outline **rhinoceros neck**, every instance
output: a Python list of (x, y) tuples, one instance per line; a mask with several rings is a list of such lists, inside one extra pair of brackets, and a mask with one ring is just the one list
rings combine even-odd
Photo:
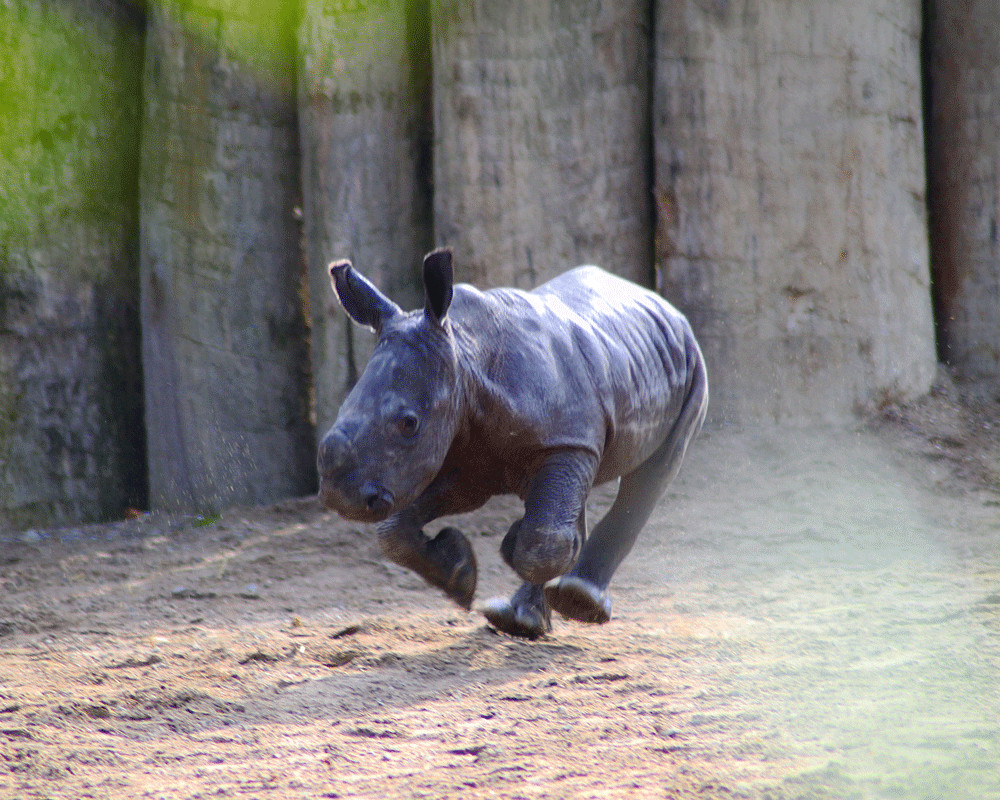
[(456, 285), (449, 318), (453, 334), (459, 374), (458, 384), (461, 397), (460, 414), (465, 426), (479, 427), (483, 413), (497, 405), (496, 388), (490, 374), (490, 366), (501, 358), (509, 335), (504, 329), (506, 320), (502, 309), (493, 296), (466, 285)]
[[(573, 396), (565, 379), (572, 365), (557, 363), (554, 344), (572, 337), (565, 331), (553, 330), (551, 311), (540, 294), (508, 289), (480, 292), (470, 287), (458, 286), (456, 290), (451, 315), (464, 402), (462, 412), (463, 430), (478, 443), (484, 453), (495, 454), (506, 462), (539, 455), (557, 448), (576, 448), (599, 452), (600, 443), (592, 440), (593, 426), (582, 424), (579, 405), (586, 400)], [(600, 415), (600, 409), (588, 407), (584, 416)], [(596, 403), (596, 393), (591, 386), (585, 396)]]

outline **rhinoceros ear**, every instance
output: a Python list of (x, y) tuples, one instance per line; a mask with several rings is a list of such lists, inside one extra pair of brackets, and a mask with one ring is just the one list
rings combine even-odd
[(425, 314), (439, 324), (443, 322), (453, 297), (453, 279), (452, 252), (450, 248), (439, 248), (425, 256), (423, 264), (423, 276), (425, 291)]
[(359, 324), (380, 331), (385, 321), (401, 312), (400, 308), (391, 300), (383, 294), (369, 281), (353, 269), (350, 261), (345, 259), (333, 262), (329, 266), (333, 288), (341, 304), (349, 316)]

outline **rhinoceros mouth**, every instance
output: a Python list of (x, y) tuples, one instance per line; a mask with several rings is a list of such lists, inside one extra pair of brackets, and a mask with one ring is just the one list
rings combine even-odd
[(325, 479), (321, 479), (319, 494), (320, 501), (325, 508), (336, 512), (345, 519), (356, 522), (375, 523), (385, 520), (394, 510), (395, 502), (392, 493), (378, 487), (363, 487), (358, 491), (349, 493)]

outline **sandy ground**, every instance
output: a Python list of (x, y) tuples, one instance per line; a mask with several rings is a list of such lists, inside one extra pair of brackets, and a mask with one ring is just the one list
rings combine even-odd
[[(1000, 798), (1000, 417), (994, 404), (970, 414), (944, 389), (916, 407), (892, 410), (849, 431), (711, 430), (702, 436), (613, 585), (616, 616), (604, 627), (556, 621), (552, 636), (533, 643), (500, 636), (409, 574), (378, 559), (369, 529), (343, 522), (306, 499), (209, 518), (152, 516), (110, 525), (0, 535), (0, 798), (416, 798)], [(477, 546), (481, 572), (479, 599), (512, 591), (516, 582), (496, 551), (518, 505), (506, 499), (457, 520)]]

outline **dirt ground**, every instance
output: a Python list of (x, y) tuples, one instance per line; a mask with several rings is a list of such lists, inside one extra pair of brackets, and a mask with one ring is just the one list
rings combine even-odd
[[(713, 429), (703, 434), (613, 585), (615, 616), (605, 627), (557, 621), (552, 636), (534, 643), (501, 636), (374, 552), (371, 529), (341, 521), (308, 498), (206, 518), (153, 515), (109, 525), (0, 534), (0, 798), (459, 798), (1000, 798), (1000, 409), (997, 404), (961, 405), (945, 384), (919, 405), (891, 409), (849, 431)], [(513, 590), (516, 581), (497, 556), (500, 539), (519, 511), (505, 499), (456, 523), (473, 537), (480, 560), (479, 600)]]

